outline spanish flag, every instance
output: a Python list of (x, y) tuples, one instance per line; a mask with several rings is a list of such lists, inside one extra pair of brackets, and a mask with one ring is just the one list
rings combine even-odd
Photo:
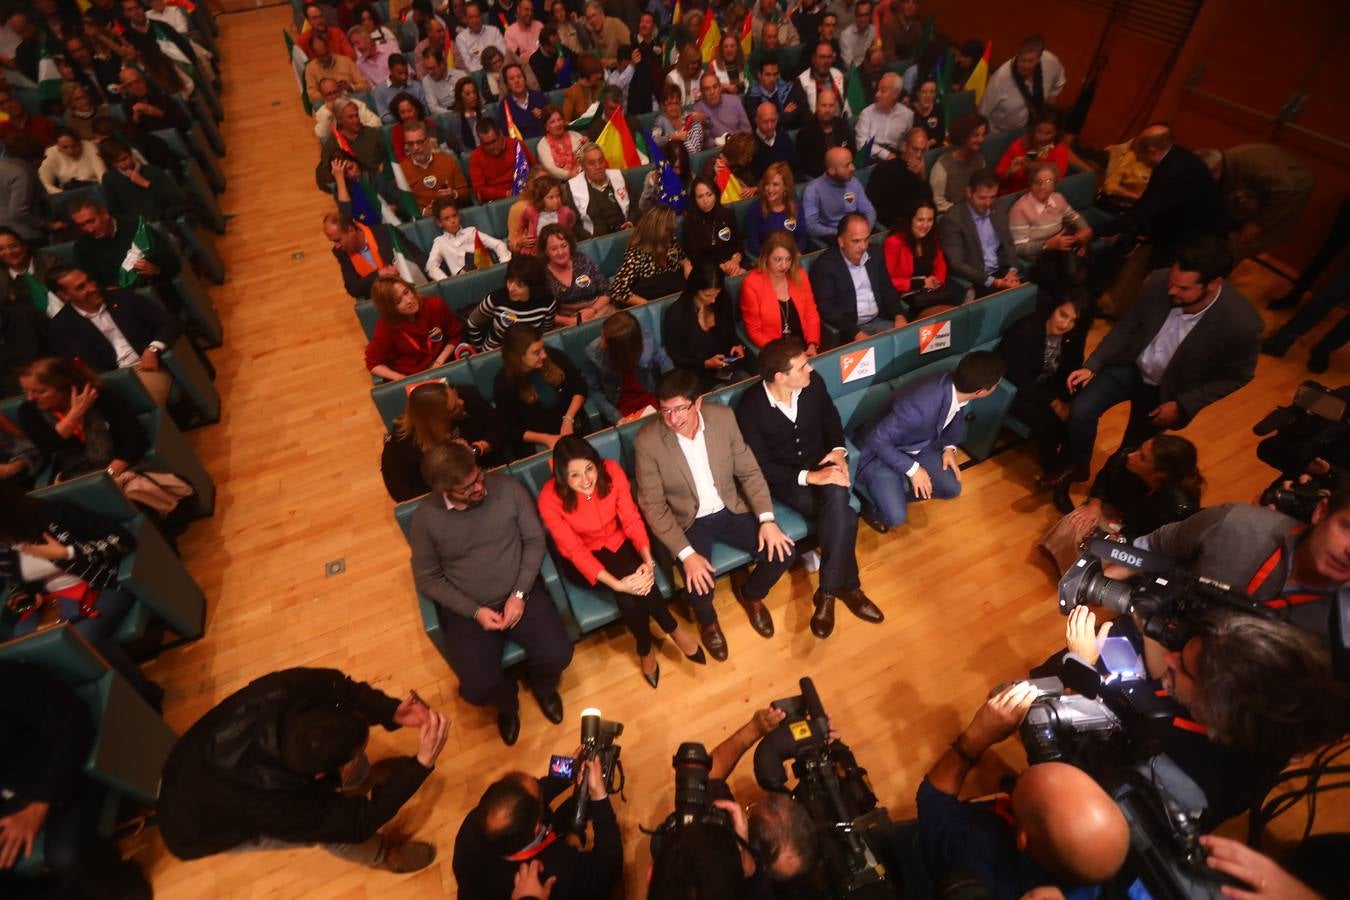
[(965, 84), (965, 90), (973, 91), (976, 108), (981, 103), (986, 87), (989, 74), (992, 41), (988, 41), (985, 46), (983, 55), (972, 71)]
[(721, 32), (713, 14), (710, 10), (704, 17), (698, 38), (702, 61), (707, 64), (713, 60), (717, 52), (721, 39)]
[(482, 241), (477, 229), (475, 229), (474, 238), (474, 265), (476, 269), (481, 270), (491, 267), (497, 263)]
[(752, 30), (753, 16), (751, 13), (747, 13), (744, 19), (741, 31), (740, 43), (743, 53), (748, 57), (752, 50)]
[(723, 206), (743, 199), (744, 186), (728, 167), (719, 159), (717, 169), (716, 182), (721, 192), (720, 200)]
[(682, 13), (682, 5), (681, 0), (676, 0), (672, 17), (672, 24), (678, 24), (682, 23), (683, 16)]
[(622, 107), (618, 107), (594, 142), (602, 149), (609, 167), (622, 170), (648, 164), (648, 158), (639, 147), (625, 119)]

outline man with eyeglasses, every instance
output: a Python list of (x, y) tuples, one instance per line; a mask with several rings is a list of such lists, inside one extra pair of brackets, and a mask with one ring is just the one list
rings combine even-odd
[(470, 200), (467, 180), (453, 154), (439, 152), (439, 147), (422, 122), (405, 124), (404, 128), (405, 158), (399, 163), (421, 215), (428, 215), (433, 204), (440, 198), (448, 198), (459, 207), (467, 206)]
[(526, 680), (547, 720), (557, 725), (563, 718), (563, 704), (557, 689), (561, 674), (572, 659), (572, 644), (539, 574), (546, 547), (544, 530), (531, 495), (520, 482), (501, 472), (483, 472), (473, 451), (461, 441), (427, 450), (420, 469), (432, 492), (419, 504), (411, 523), (412, 569), (418, 591), (436, 603), (444, 642), (442, 650), (459, 679), (461, 696), (472, 705), (496, 707), (500, 737), (509, 746), (516, 744), (521, 728), (516, 683), (502, 670), (502, 655), (508, 638), (527, 652)]
[(930, 145), (930, 139), (924, 128), (916, 126), (906, 131), (896, 156), (875, 164), (871, 178), (866, 186), (866, 193), (876, 209), (877, 221), (888, 228), (898, 226), (905, 227), (909, 223), (900, 221), (901, 217), (912, 210), (920, 200), (933, 201), (933, 195), (924, 163), (924, 156)]
[(753, 453), (744, 441), (733, 410), (719, 404), (702, 405), (697, 374), (680, 368), (664, 375), (656, 386), (660, 421), (651, 421), (640, 430), (635, 441), (635, 468), (638, 490), (637, 501), (653, 533), (681, 564), (686, 590), (700, 627), (703, 642), (712, 658), (725, 662), (729, 651), (713, 605), (716, 572), (711, 562), (714, 544), (722, 544), (751, 555), (758, 561), (747, 577), (732, 576), (732, 591), (746, 609), (753, 629), (766, 639), (774, 634), (773, 620), (763, 600), (796, 557), (793, 541), (775, 524), (771, 493)]
[[(844, 98), (844, 75), (834, 64), (837, 54), (832, 43), (823, 39), (815, 45), (809, 67), (799, 76), (798, 81), (806, 97), (810, 110), (815, 113), (818, 94), (824, 91), (833, 91), (838, 98)], [(844, 112), (848, 112), (846, 103)]]

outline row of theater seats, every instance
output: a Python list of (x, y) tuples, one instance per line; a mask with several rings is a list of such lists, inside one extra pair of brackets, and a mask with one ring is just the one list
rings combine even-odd
[[(64, 624), (0, 643), (0, 660), (29, 662), (52, 672), (86, 703), (97, 733), (84, 767), (86, 776), (109, 790), (98, 830), (111, 836), (127, 801), (143, 807), (153, 806), (158, 796), (160, 771), (177, 738), (158, 712), (71, 627)], [(137, 598), (115, 637), (137, 657), (163, 649), (165, 630), (182, 640), (195, 640), (205, 632), (206, 594), (153, 522), (129, 501), (103, 471), (53, 484), (50, 470), (39, 473), (33, 496), (64, 503), (117, 524), (133, 537), (135, 549), (120, 561), (119, 585)], [(224, 113), (209, 81), (197, 75), (193, 100), (183, 105), (193, 121), (190, 129), (154, 131), (180, 158), (180, 171), (171, 172), (198, 202), (203, 214), (197, 222), (178, 220), (171, 229), (157, 229), (152, 239), (174, 248), (182, 258), (182, 274), (172, 284), (184, 303), (184, 319), (203, 345), (220, 346), (224, 338), (220, 318), (196, 271), (215, 283), (224, 283), (226, 272), (208, 231), (224, 235), (226, 221), (216, 196), (227, 187), (218, 161), (226, 151), (218, 124)], [(144, 428), (150, 447), (144, 460), (153, 468), (175, 472), (195, 487), (195, 496), (186, 502), (197, 517), (214, 513), (216, 492), (214, 481), (171, 417), (156, 404), (130, 370), (101, 373), (103, 388), (128, 404)], [(220, 397), (196, 349), (184, 337), (161, 355), (161, 362), (175, 380), (175, 396), (187, 397), (204, 422), (217, 421), (220, 413)], [(202, 4), (190, 11), (197, 39), (216, 54), (217, 25)], [(63, 214), (73, 200), (83, 196), (105, 205), (101, 188), (92, 185), (52, 196), (57, 213)], [(40, 835), (31, 854), (13, 867), (18, 875), (34, 875), (44, 870), (43, 842)], [(23, 397), (0, 399), (0, 414), (13, 422)], [(42, 249), (78, 265), (72, 242)], [(15, 91), (27, 108), (39, 111), (35, 91)], [(121, 119), (121, 108), (110, 107), (106, 113)], [(159, 303), (152, 290), (140, 292)]]

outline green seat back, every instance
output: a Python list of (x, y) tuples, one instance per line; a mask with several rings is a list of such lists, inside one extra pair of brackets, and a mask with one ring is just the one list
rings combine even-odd
[(986, 138), (981, 149), (981, 153), (990, 167), (994, 167), (998, 165), (1008, 148), (1020, 137), (1025, 133), (1023, 129), (1011, 129), (1009, 130), (989, 133)]

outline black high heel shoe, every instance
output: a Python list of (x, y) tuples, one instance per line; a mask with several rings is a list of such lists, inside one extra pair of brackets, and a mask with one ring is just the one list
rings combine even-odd
[(707, 658), (702, 646), (698, 646), (693, 654), (686, 654), (685, 658), (698, 665), (707, 665)]
[(643, 671), (642, 675), (645, 681), (654, 689), (658, 687), (660, 676), (659, 660), (657, 660), (656, 665), (652, 673), (648, 674)]

